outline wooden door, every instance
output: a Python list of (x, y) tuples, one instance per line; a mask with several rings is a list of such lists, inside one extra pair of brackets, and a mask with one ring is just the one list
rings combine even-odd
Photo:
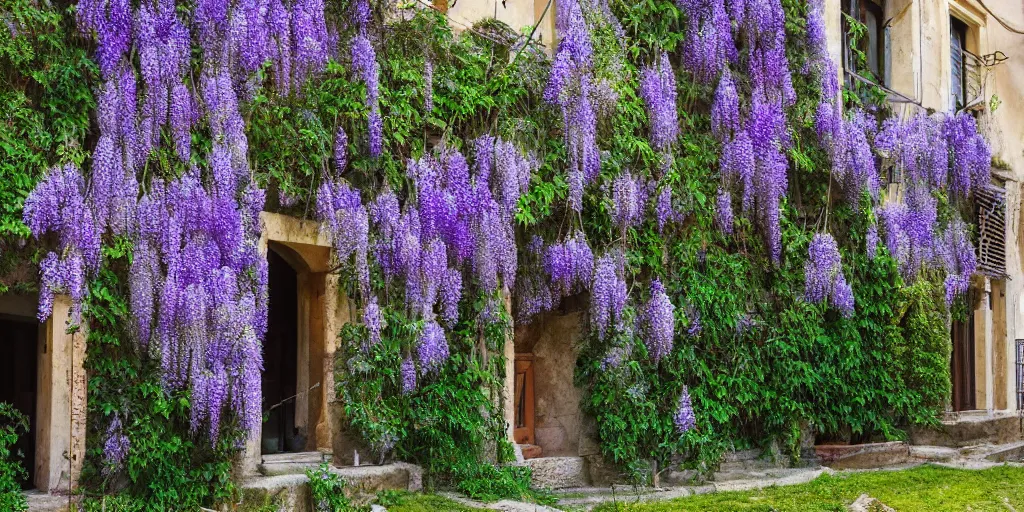
[(974, 330), (973, 312), (969, 312), (967, 320), (961, 321), (954, 321), (951, 328), (952, 344), (951, 370), (952, 380), (952, 411), (964, 411), (976, 409), (975, 397)]
[(515, 358), (514, 393), (514, 408), (515, 406), (513, 438), (517, 444), (535, 444), (534, 427), (534, 385), (533, 354), (516, 354)]

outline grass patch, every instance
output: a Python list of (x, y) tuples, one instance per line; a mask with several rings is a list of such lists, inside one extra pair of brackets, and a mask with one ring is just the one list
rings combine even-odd
[(792, 486), (774, 487), (749, 492), (724, 492), (653, 503), (610, 503), (598, 507), (595, 512), (664, 512), (707, 511), (793, 512), (842, 511), (862, 493), (866, 493), (900, 512), (913, 511), (931, 512), (954, 511), (1024, 511), (1024, 468), (1003, 466), (981, 471), (960, 470), (936, 466), (926, 465), (908, 470), (898, 471), (884, 471), (823, 475), (810, 483)]

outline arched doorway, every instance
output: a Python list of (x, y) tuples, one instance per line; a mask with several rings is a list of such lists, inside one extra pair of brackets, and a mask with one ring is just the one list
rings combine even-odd
[(0, 402), (9, 404), (29, 419), (29, 431), (19, 438), (14, 448), (15, 453), (20, 452), (23, 456), (21, 463), (27, 471), (27, 479), (21, 483), (23, 490), (34, 487), (36, 459), (35, 436), (39, 424), (37, 412), (38, 384), (38, 352), (40, 327), (38, 322), (31, 317), (0, 315), (0, 332), (4, 341), (1, 345), (5, 355), (0, 360)]
[(268, 327), (263, 347), (263, 358), (264, 368), (262, 376), (263, 410), (265, 421), (262, 429), (261, 446), (263, 454), (302, 451), (305, 447), (305, 438), (296, 430), (295, 411), (297, 390), (298, 324), (299, 319), (298, 296), (298, 276), (296, 271), (280, 253), (280, 248), (271, 247), (268, 253), (268, 282), (269, 294)]

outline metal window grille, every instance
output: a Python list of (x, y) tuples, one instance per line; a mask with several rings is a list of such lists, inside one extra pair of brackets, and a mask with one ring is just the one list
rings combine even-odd
[(977, 251), (979, 272), (991, 278), (998, 279), (1003, 279), (1007, 276), (1006, 267), (1006, 206), (1005, 189), (990, 185), (977, 191), (975, 197), (978, 231)]

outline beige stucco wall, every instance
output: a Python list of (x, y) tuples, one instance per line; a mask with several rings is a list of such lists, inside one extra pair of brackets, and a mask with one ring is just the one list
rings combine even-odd
[(447, 14), (453, 28), (460, 31), (472, 26), (476, 22), (489, 18), (494, 18), (506, 24), (516, 31), (522, 33), (528, 33), (530, 27), (534, 26), (537, 20), (541, 20), (533, 37), (541, 41), (551, 49), (555, 40), (554, 20), (555, 16), (555, 0), (448, 0), (449, 7)]

